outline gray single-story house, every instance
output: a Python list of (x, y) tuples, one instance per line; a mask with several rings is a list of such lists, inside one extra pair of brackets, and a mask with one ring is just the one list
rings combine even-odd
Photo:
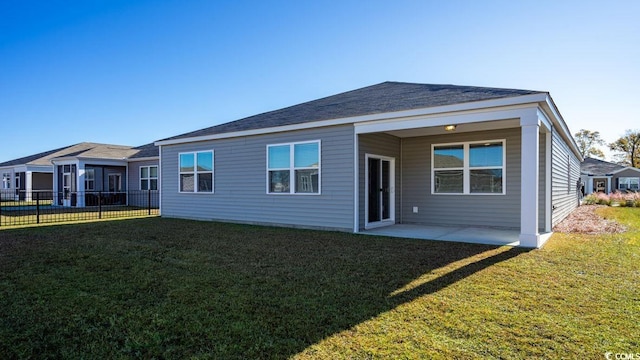
[(161, 216), (337, 230), (359, 233), (368, 229), (399, 224), (473, 226), (518, 230), (520, 247), (541, 247), (551, 234), (553, 225), (565, 218), (579, 203), (580, 153), (563, 119), (548, 92), (464, 86), (386, 82), (156, 141), (160, 148)]
[(581, 164), (581, 179), (585, 195), (598, 192), (608, 194), (614, 191), (640, 191), (640, 169), (625, 166), (598, 159), (587, 157)]
[(153, 143), (137, 147), (107, 144), (82, 143), (77, 145), (77, 151), (51, 160), (54, 168), (53, 188), (54, 192), (54, 204), (64, 206), (80, 207), (93, 206), (100, 204), (111, 205), (136, 205), (147, 198), (130, 196), (132, 191), (143, 190), (157, 190), (158, 180), (158, 149)]
[[(143, 190), (158, 190), (158, 164), (159, 160), (158, 147), (152, 143), (136, 147), (118, 145), (85, 142), (10, 161), (0, 164), (0, 172), (2, 176), (2, 188), (1, 192), (3, 200), (34, 200), (36, 194), (42, 199), (52, 199), (54, 205), (79, 207), (97, 205), (100, 197), (103, 204), (116, 204), (137, 205), (137, 202), (143, 202), (147, 205), (148, 197), (140, 196), (130, 196), (132, 191)], [(157, 196), (152, 197), (157, 204)]]

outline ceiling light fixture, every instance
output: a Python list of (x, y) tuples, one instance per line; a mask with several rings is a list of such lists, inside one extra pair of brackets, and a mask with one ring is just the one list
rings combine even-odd
[(456, 125), (447, 125), (443, 128), (447, 131), (454, 131), (456, 129)]

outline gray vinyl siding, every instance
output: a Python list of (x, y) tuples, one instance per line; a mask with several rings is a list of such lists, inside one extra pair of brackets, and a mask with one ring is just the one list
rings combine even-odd
[[(130, 161), (128, 164), (128, 184), (127, 188), (129, 189), (129, 205), (136, 206), (147, 206), (149, 201), (149, 196), (146, 194), (142, 194), (140, 186), (140, 168), (144, 166), (158, 166), (160, 160), (146, 160), (142, 161)], [(151, 207), (159, 207), (159, 198), (157, 194), (152, 194), (151, 199)]]
[[(455, 226), (464, 225), (487, 226), (509, 228), (520, 228), (520, 192), (521, 132), (519, 128), (467, 133), (462, 133), (423, 137), (405, 138), (402, 142), (402, 222), (429, 225), (450, 225)], [(506, 195), (431, 195), (431, 145), (435, 144), (490, 140), (506, 139)], [(418, 207), (418, 213), (412, 212), (413, 206)]]
[(552, 225), (554, 226), (564, 219), (573, 210), (579, 205), (579, 200), (577, 182), (580, 177), (580, 164), (579, 160), (570, 150), (565, 142), (554, 129), (552, 136)]
[(365, 188), (366, 175), (365, 170), (366, 154), (395, 158), (395, 218), (396, 222), (400, 222), (401, 217), (400, 200), (401, 189), (400, 185), (401, 163), (400, 154), (401, 156), (401, 139), (397, 137), (381, 133), (359, 135), (358, 141), (359, 143), (359, 152), (358, 156), (359, 178), (359, 228), (362, 230), (365, 226), (365, 199), (367, 195), (365, 192)]
[(146, 160), (144, 161), (133, 161), (128, 163), (128, 189), (134, 191), (141, 190), (140, 185), (140, 168), (146, 166), (158, 166), (160, 160)]
[[(161, 146), (161, 216), (208, 220), (215, 220), (237, 222), (353, 231), (354, 207), (353, 189), (354, 185), (353, 154), (353, 126), (347, 125), (313, 129), (174, 145)], [(313, 140), (321, 140), (321, 195), (267, 194), (266, 145)], [(214, 150), (214, 193), (179, 193), (178, 156), (180, 152)]]

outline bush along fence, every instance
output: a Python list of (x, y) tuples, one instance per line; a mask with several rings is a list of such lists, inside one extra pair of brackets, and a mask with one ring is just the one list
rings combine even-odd
[(610, 194), (598, 193), (589, 194), (583, 198), (583, 204), (589, 205), (593, 205), (595, 204), (611, 206), (628, 207), (640, 207), (640, 192), (614, 192)]
[(0, 227), (17, 226), (37, 224), (63, 222), (84, 221), (103, 219), (148, 216), (159, 215), (159, 191), (153, 190), (114, 192), (63, 192), (41, 191), (26, 192), (22, 191), (2, 191), (0, 193)]

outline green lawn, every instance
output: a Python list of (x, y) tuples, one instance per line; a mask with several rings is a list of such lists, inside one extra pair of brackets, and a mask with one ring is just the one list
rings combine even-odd
[(640, 208), (605, 209), (606, 214), (633, 227), (628, 233), (601, 237), (556, 234), (542, 250), (528, 251), (516, 248), (399, 239), (338, 233), (152, 218), (7, 230), (0, 230), (0, 352), (3, 358), (290, 358), (448, 358), (603, 358), (604, 352), (640, 354)]

